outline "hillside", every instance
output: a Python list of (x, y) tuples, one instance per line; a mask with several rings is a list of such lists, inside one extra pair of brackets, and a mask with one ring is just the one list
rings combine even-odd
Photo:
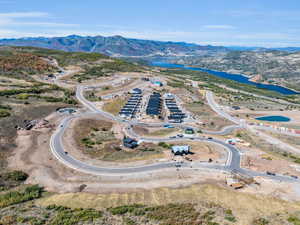
[(50, 72), (56, 69), (55, 68), (55, 67), (50, 64), (45, 60), (40, 57), (37, 56), (30, 53), (14, 52), (12, 52), (0, 51), (0, 72), (3, 74), (18, 74), (16, 73), (25, 74), (33, 74), (41, 72)]
[(121, 36), (113, 36), (109, 37), (97, 36), (91, 37), (89, 36), (85, 37), (74, 35), (65, 37), (43, 38), (31, 38), (9, 39), (4, 39), (0, 40), (0, 45), (17, 46), (27, 46), (38, 47), (61, 50), (72, 52), (76, 51), (85, 52), (95, 52), (117, 57), (126, 56), (174, 56), (197, 55), (205, 55), (220, 51), (223, 52), (228, 50), (224, 47), (210, 46), (203, 46), (181, 42), (167, 42), (135, 39), (125, 38)]
[(63, 88), (56, 85), (48, 78), (60, 72), (64, 67), (67, 72), (69, 67), (80, 68), (77, 74), (70, 77), (70, 82), (76, 83), (91, 79), (106, 77), (115, 72), (130, 72), (142, 70), (140, 66), (117, 59), (114, 59), (102, 54), (96, 53), (68, 52), (31, 47), (21, 47), (1, 46), (0, 49), (0, 150), (0, 154), (1, 158), (0, 163), (0, 169), (3, 165), (4, 155), (11, 149), (15, 147), (14, 141), (17, 131), (15, 127), (24, 125), (24, 120), (33, 120), (42, 118), (53, 112), (60, 107), (69, 107), (75, 105), (74, 90), (71, 88)]
[(299, 84), (300, 80), (300, 52), (294, 52), (292, 53), (280, 51), (273, 51), (267, 50), (265, 51), (234, 51), (214, 56), (198, 57), (187, 57), (176, 60), (173, 61), (180, 64), (187, 64), (209, 69), (247, 75), (251, 77), (258, 75), (258, 81), (264, 81), (272, 83), (276, 82), (281, 83), (287, 82), (291, 84)]

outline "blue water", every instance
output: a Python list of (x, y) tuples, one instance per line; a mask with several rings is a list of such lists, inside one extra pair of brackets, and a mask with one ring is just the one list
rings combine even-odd
[(175, 64), (163, 62), (152, 62), (152, 65), (155, 66), (167, 68), (177, 68), (190, 70), (206, 72), (215, 76), (235, 81), (245, 84), (247, 84), (255, 86), (259, 88), (265, 89), (277, 92), (281, 94), (287, 95), (300, 94), (300, 93), (281, 86), (275, 85), (266, 84), (262, 84), (250, 81), (248, 77), (238, 74), (234, 74), (223, 72), (211, 70), (200, 68), (190, 67), (183, 65), (179, 64)]
[(290, 118), (282, 116), (265, 116), (261, 117), (254, 118), (257, 120), (265, 121), (276, 122), (289, 122), (290, 120)]

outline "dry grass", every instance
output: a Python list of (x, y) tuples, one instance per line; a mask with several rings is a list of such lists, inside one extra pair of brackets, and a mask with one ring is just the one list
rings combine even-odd
[(228, 125), (232, 125), (232, 123), (226, 119), (222, 118), (215, 113), (207, 104), (197, 103), (193, 103), (189, 104), (186, 104), (185, 107), (187, 110), (193, 113), (199, 117), (202, 122), (203, 120), (204, 125), (201, 126), (201, 128), (206, 129), (218, 130), (223, 127)]
[(194, 185), (190, 187), (177, 189), (163, 188), (130, 193), (98, 194), (79, 193), (57, 194), (41, 200), (37, 203), (44, 206), (55, 204), (71, 207), (77, 207), (103, 209), (103, 208), (134, 204), (134, 203), (149, 205), (162, 205), (170, 203), (197, 203), (201, 202), (214, 203), (220, 205), (225, 208), (231, 209), (234, 213), (239, 221), (237, 224), (246, 225), (255, 218), (272, 215), (278, 213), (283, 213), (287, 212), (292, 213), (300, 209), (300, 203), (293, 203), (266, 196), (249, 194), (238, 192), (213, 185)]
[(88, 119), (82, 119), (77, 121), (74, 128), (73, 138), (77, 146), (83, 153), (88, 155), (92, 158), (106, 161), (123, 162), (127, 162), (143, 160), (150, 160), (160, 158), (164, 156), (162, 148), (154, 144), (144, 143), (139, 146), (134, 150), (130, 149), (120, 148), (121, 140), (116, 139), (115, 135), (111, 132), (112, 123), (107, 121), (102, 120)]
[(300, 146), (300, 137), (296, 137), (282, 134), (280, 134), (272, 132), (266, 132), (269, 134), (281, 140), (282, 141), (292, 145), (294, 145), (294, 146), (299, 148)]
[[(282, 159), (292, 161), (296, 162), (295, 161), (295, 159), (289, 157), (284, 150), (278, 147), (267, 142), (261, 138), (251, 133), (243, 131), (237, 131), (239, 132), (235, 132), (235, 134), (239, 134), (241, 139), (249, 143), (250, 143), (252, 148), (256, 148), (271, 155), (275, 159)], [(300, 154), (295, 154), (295, 153), (291, 155), (293, 155), (297, 157), (298, 159), (299, 155)]]
[(172, 133), (179, 131), (179, 129), (172, 128), (168, 128), (166, 129), (162, 129), (151, 132), (147, 135), (152, 136), (163, 136), (170, 135)]
[(115, 115), (116, 115), (120, 112), (121, 108), (125, 105), (127, 100), (125, 98), (119, 97), (117, 98), (116, 98), (107, 103), (104, 104), (103, 109), (103, 110)]
[(180, 129), (172, 128), (163, 128), (159, 129), (155, 128), (155, 129), (140, 127), (142, 126), (134, 126), (133, 129), (135, 132), (141, 135), (146, 136), (165, 136), (170, 135), (172, 134), (180, 131)]
[(20, 79), (16, 79), (3, 76), (0, 76), (0, 89), (2, 90), (6, 90), (16, 88), (25, 87), (29, 87), (33, 85), (33, 83)]

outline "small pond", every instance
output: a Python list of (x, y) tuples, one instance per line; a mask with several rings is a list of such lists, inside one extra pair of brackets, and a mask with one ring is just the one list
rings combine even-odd
[(277, 122), (289, 122), (290, 120), (290, 118), (282, 116), (265, 116), (261, 117), (258, 117), (254, 119), (262, 121)]

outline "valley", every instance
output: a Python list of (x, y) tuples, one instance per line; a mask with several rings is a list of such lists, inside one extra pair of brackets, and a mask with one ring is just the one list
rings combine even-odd
[[(0, 89), (2, 116), (0, 120), (2, 165), (0, 200), (0, 223), (25, 224), (29, 223), (58, 224), (62, 219), (71, 224), (87, 224), (92, 221), (103, 224), (258, 224), (262, 221), (278, 224), (300, 219), (298, 215), (300, 196), (297, 190), (299, 186), (299, 145), (290, 139), (299, 140), (299, 95), (288, 95), (225, 79), (203, 71), (196, 71), (177, 68), (152, 67), (142, 64), (134, 63), (96, 53), (68, 52), (27, 47), (4, 47), (0, 58), (1, 66)], [(280, 115), (290, 118), (289, 122), (268, 122), (255, 120), (260, 115)], [(27, 174), (15, 183), (6, 173)], [(20, 53), (26, 60), (18, 60), (17, 67), (11, 57), (19, 58)], [(270, 202), (270, 208), (259, 207), (266, 200)], [(186, 214), (178, 213), (187, 211), (194, 216), (188, 219)], [(250, 201), (255, 207), (248, 212)], [(161, 209), (176, 214), (160, 213)]]

